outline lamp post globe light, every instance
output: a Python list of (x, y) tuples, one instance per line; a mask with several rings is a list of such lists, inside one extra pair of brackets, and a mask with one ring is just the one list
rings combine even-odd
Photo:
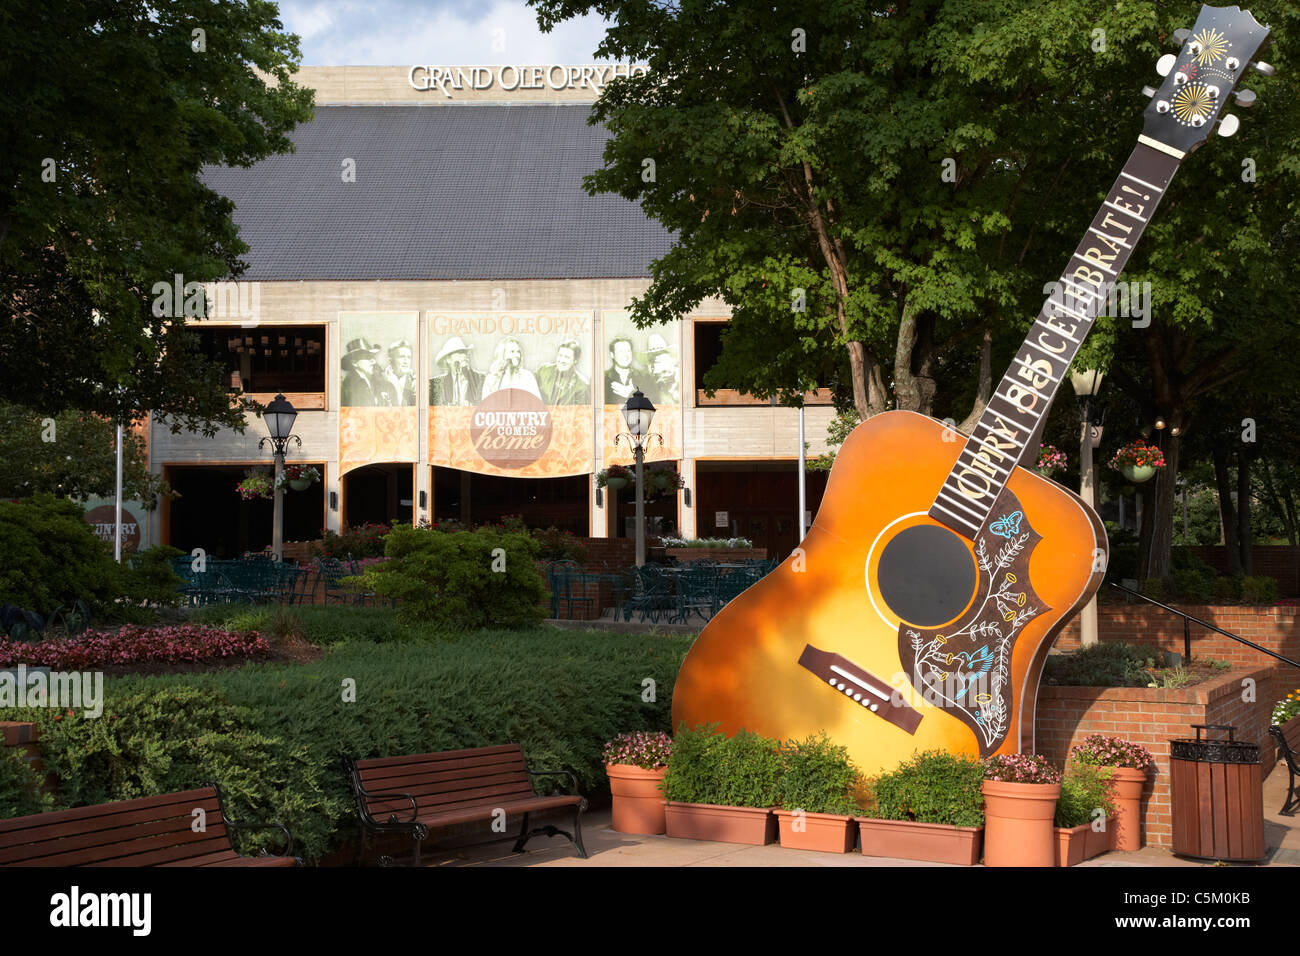
[(283, 394), (277, 394), (276, 398), (268, 405), (263, 415), (268, 427), (269, 436), (259, 440), (259, 450), (269, 443), (272, 449), (275, 465), (274, 480), (275, 484), (272, 551), (273, 559), (279, 562), (282, 558), (283, 518), (283, 490), (281, 486), (286, 448), (291, 440), (300, 448), (302, 444), (300, 437), (291, 434), (297, 412)]
[(622, 410), (628, 427), (627, 434), (621, 433), (615, 436), (615, 446), (622, 439), (626, 439), (633, 446), (635, 459), (636, 503), (636, 566), (641, 567), (645, 563), (644, 466), (644, 447), (647, 440), (657, 438), (662, 447), (663, 441), (662, 435), (650, 435), (649, 431), (655, 412), (654, 404), (638, 389), (629, 397)]
[[(1104, 375), (1100, 370), (1090, 369), (1071, 373), (1070, 378), (1079, 402), (1081, 428), (1080, 451), (1080, 496), (1094, 511), (1096, 506), (1093, 476), (1093, 451), (1100, 444), (1104, 414), (1097, 416), (1094, 406)], [(1080, 616), (1081, 646), (1089, 646), (1098, 642), (1096, 597), (1095, 593), (1082, 610)]]

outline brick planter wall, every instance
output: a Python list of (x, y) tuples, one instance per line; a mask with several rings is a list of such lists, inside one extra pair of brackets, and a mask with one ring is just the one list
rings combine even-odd
[(665, 553), (671, 557), (676, 558), (679, 563), (686, 563), (703, 560), (710, 560), (722, 563), (732, 563), (750, 560), (766, 560), (767, 552), (765, 548), (743, 549), (719, 548), (668, 548)]
[[(1195, 738), (1194, 724), (1234, 725), (1236, 739), (1260, 745), (1261, 764), (1266, 775), (1277, 760), (1267, 728), (1273, 705), (1284, 684), (1283, 665), (1257, 666), (1236, 668), (1213, 680), (1183, 690), (1044, 686), (1039, 691), (1036, 725), (1036, 752), (1063, 766), (1071, 748), (1092, 732), (1118, 736), (1146, 746), (1157, 760), (1144, 792), (1143, 815), (1144, 842), (1149, 845), (1169, 847), (1172, 843), (1169, 739)], [(1243, 700), (1243, 680), (1254, 680), (1254, 702)]]
[[(32, 768), (38, 772), (44, 770), (38, 743), (39, 730), (36, 724), (28, 722), (0, 721), (0, 746), (19, 748)], [(53, 774), (46, 774), (41, 789), (45, 794), (54, 792), (56, 780)]]
[[(1175, 605), (1185, 612), (1294, 660), (1300, 660), (1300, 608), (1287, 606), (1217, 605), (1206, 606)], [(1183, 619), (1155, 606), (1134, 603), (1130, 604), (1099, 604), (1098, 609), (1098, 636), (1101, 641), (1115, 641), (1159, 648), (1181, 654), (1183, 650)], [(1234, 667), (1256, 667), (1274, 660), (1236, 641), (1192, 623), (1192, 657), (1212, 658), (1229, 661)], [(1080, 624), (1077, 615), (1060, 635), (1054, 646), (1062, 650), (1076, 650), (1080, 645)]]

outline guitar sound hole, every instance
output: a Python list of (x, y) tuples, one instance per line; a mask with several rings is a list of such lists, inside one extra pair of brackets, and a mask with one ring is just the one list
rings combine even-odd
[(973, 560), (962, 539), (946, 528), (929, 525), (918, 525), (904, 530), (891, 540), (882, 552), (877, 572), (878, 587), (886, 603), (899, 618), (916, 626), (933, 627), (953, 619), (970, 601), (976, 587), (976, 572)]

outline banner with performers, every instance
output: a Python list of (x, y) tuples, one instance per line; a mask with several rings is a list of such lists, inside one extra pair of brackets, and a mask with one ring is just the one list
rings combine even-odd
[(641, 391), (656, 407), (650, 434), (662, 435), (663, 445), (654, 439), (645, 444), (646, 461), (679, 460), (682, 456), (682, 377), (679, 321), (640, 329), (635, 326), (628, 311), (613, 310), (602, 312), (604, 339), (601, 365), (604, 391), (603, 440), (605, 464), (626, 464), (632, 460), (632, 452), (625, 439), (615, 443), (616, 435), (627, 430), (622, 407), (635, 391)]
[(377, 462), (415, 462), (418, 458), (417, 368), (419, 312), (340, 312), (340, 470), (344, 473), (356, 467)]
[(593, 472), (592, 313), (588, 311), (495, 312), (436, 312), (425, 312), (429, 352), (429, 464), (479, 473), (518, 477), (557, 477), (587, 474)]

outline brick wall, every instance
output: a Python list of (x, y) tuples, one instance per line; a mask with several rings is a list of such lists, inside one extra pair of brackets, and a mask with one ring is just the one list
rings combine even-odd
[[(1180, 606), (1180, 610), (1294, 660), (1300, 660), (1300, 608), (1283, 606), (1224, 605), (1214, 606)], [(1116, 641), (1153, 647), (1183, 653), (1183, 618), (1153, 606), (1136, 604), (1099, 604), (1098, 609), (1098, 636), (1101, 641)], [(1191, 628), (1192, 656), (1228, 660), (1235, 667), (1256, 667), (1274, 660), (1236, 641), (1192, 623)], [(1077, 615), (1056, 640), (1055, 648), (1073, 651), (1080, 646), (1080, 625)]]
[[(25, 722), (0, 721), (0, 746), (19, 748), (31, 766), (38, 771), (44, 770), (38, 743), (38, 729), (35, 723)], [(56, 782), (54, 775), (50, 774), (45, 777), (41, 790), (47, 793), (53, 792)]]
[[(1169, 739), (1195, 738), (1194, 724), (1215, 724), (1235, 726), (1235, 739), (1260, 744), (1261, 763), (1265, 774), (1275, 765), (1276, 752), (1266, 732), (1273, 705), (1283, 686), (1282, 664), (1236, 668), (1218, 678), (1187, 689), (1069, 687), (1043, 686), (1039, 692), (1036, 725), (1036, 751), (1061, 766), (1072, 748), (1092, 732), (1118, 736), (1146, 746), (1156, 758), (1156, 767), (1148, 779), (1143, 802), (1144, 841), (1149, 845), (1168, 846), (1172, 845)], [(1248, 680), (1254, 682), (1253, 700), (1244, 699)]]

